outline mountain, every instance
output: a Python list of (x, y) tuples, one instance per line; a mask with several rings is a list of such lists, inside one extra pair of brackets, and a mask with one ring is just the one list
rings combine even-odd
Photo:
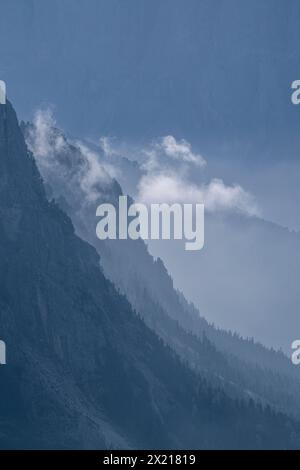
[(1, 334), (7, 345), (7, 365), (1, 367), (1, 409), (0, 442), (2, 448), (85, 448), (138, 447), (183, 448), (274, 447), (286, 448), (299, 446), (300, 425), (283, 415), (257, 405), (253, 402), (233, 401), (222, 392), (208, 386), (199, 375), (191, 372), (134, 313), (125, 297), (121, 296), (100, 270), (98, 256), (93, 248), (75, 235), (71, 221), (54, 203), (47, 200), (42, 181), (32, 156), (28, 151), (13, 108), (9, 102), (0, 108), (0, 172), (1, 176), (0, 275)]
[(145, 322), (191, 369), (201, 373), (211, 385), (220, 388), (233, 398), (248, 399), (250, 395), (256, 402), (269, 405), (294, 416), (300, 416), (299, 385), (299, 371), (283, 353), (267, 349), (250, 339), (246, 340), (233, 333), (219, 329), (208, 323), (194, 306), (186, 301), (183, 295), (174, 288), (173, 281), (161, 259), (153, 259), (144, 242), (140, 240), (112, 240), (100, 241), (96, 236), (96, 207), (102, 202), (117, 203), (122, 190), (117, 181), (109, 175), (109, 171), (119, 176), (124, 181), (124, 168), (128, 172), (137, 171), (136, 164), (117, 156), (107, 158), (101, 154), (79, 142), (71, 142), (58, 128), (40, 126), (46, 131), (41, 134), (35, 125), (22, 123), (22, 128), (29, 146), (35, 153), (36, 160), (46, 185), (49, 200), (54, 198), (72, 219), (77, 233), (95, 247), (100, 256), (100, 264), (104, 273), (127, 298), (135, 310)]

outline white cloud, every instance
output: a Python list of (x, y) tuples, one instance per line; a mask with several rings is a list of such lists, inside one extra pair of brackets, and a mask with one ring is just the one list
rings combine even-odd
[(99, 155), (95, 152), (92, 151), (86, 146), (79, 141), (76, 141), (77, 147), (80, 151), (83, 158), (81, 167), (78, 173), (78, 181), (81, 188), (90, 202), (93, 202), (97, 200), (101, 191), (101, 186), (105, 185), (112, 180), (106, 169), (99, 160)]
[(199, 154), (193, 153), (191, 147), (190, 143), (183, 139), (178, 142), (171, 134), (162, 138), (161, 146), (163, 150), (167, 156), (177, 160), (181, 160), (181, 161), (194, 164), (198, 166), (205, 166), (206, 162), (204, 158)]
[(56, 124), (55, 120), (53, 116), (52, 110), (48, 109), (44, 110), (38, 110), (35, 115), (34, 120), (34, 128), (30, 132), (29, 146), (31, 151), (33, 152), (35, 156), (43, 158), (47, 158), (55, 152), (59, 152), (63, 150), (65, 145), (65, 141), (63, 137), (60, 133), (54, 131)]
[(113, 142), (111, 138), (106, 136), (102, 136), (99, 140), (100, 146), (104, 154), (108, 157), (110, 157), (116, 154), (116, 150), (114, 149)]
[(241, 186), (237, 185), (228, 186), (220, 179), (214, 179), (207, 185), (203, 185), (199, 186), (185, 180), (179, 176), (174, 174), (149, 174), (142, 177), (139, 184), (139, 190), (138, 199), (146, 204), (157, 203), (204, 203), (206, 210), (211, 212), (225, 210), (235, 210), (252, 215), (258, 215), (259, 211), (252, 195), (245, 191)]
[(236, 184), (232, 185), (225, 185), (221, 179), (215, 178), (205, 187), (204, 198), (206, 207), (209, 211), (234, 209), (248, 214), (249, 215), (259, 215), (260, 212), (253, 196), (248, 192), (244, 190), (241, 186)]
[(188, 184), (175, 175), (168, 174), (149, 174), (142, 177), (139, 183), (139, 191), (138, 198), (141, 202), (150, 204), (151, 203), (164, 203), (187, 202), (185, 203), (194, 202), (203, 202), (203, 194), (195, 185)]
[(35, 114), (33, 126), (30, 130), (26, 140), (29, 148), (33, 153), (43, 177), (55, 187), (60, 187), (62, 194), (64, 189), (72, 193), (77, 201), (81, 193), (82, 199), (88, 202), (93, 202), (97, 200), (105, 185), (111, 182), (111, 176), (106, 165), (101, 162), (100, 156), (85, 145), (79, 141), (74, 142), (68, 141), (56, 127), (56, 122), (51, 109), (45, 110), (38, 110)]
[(183, 140), (178, 142), (174, 137), (169, 135), (152, 145), (150, 149), (144, 150), (145, 161), (142, 166), (144, 173), (138, 184), (138, 193), (135, 198), (146, 203), (161, 203), (165, 202), (170, 203), (178, 202), (183, 203), (204, 203), (207, 211), (217, 211), (227, 210), (239, 211), (251, 215), (259, 215), (259, 210), (252, 195), (246, 191), (238, 184), (226, 185), (222, 179), (214, 178), (208, 183), (196, 182), (195, 174), (197, 174), (197, 179), (201, 179), (201, 172), (195, 173), (194, 169), (195, 165), (202, 168), (207, 164), (204, 158), (200, 155), (193, 153), (191, 146), (187, 141)]

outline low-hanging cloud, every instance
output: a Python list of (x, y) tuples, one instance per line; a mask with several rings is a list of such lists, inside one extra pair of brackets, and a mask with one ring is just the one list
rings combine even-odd
[[(131, 194), (136, 200), (145, 203), (204, 203), (207, 211), (239, 211), (249, 215), (259, 215), (260, 211), (253, 196), (238, 184), (227, 185), (221, 178), (214, 178), (208, 182), (199, 182), (192, 177), (196, 167), (201, 176), (207, 163), (205, 158), (199, 153), (193, 151), (190, 143), (185, 140), (177, 140), (172, 134), (161, 138), (144, 148), (136, 149), (135, 154), (140, 164), (141, 174), (136, 186), (136, 194)], [(56, 123), (51, 109), (37, 111), (27, 141), (30, 149), (36, 158), (43, 177), (49, 182), (61, 188), (62, 192), (70, 191), (75, 194), (79, 192), (87, 203), (96, 201), (105, 191), (107, 184), (111, 184), (113, 178), (119, 179), (120, 167), (109, 158), (103, 158), (88, 146), (79, 141), (69, 142), (56, 127)], [(112, 138), (101, 137), (99, 153), (107, 157), (120, 154), (120, 148)]]
[(40, 158), (44, 158), (46, 163), (48, 158), (53, 156), (53, 154), (59, 152), (63, 151), (65, 143), (63, 136), (59, 133), (55, 133), (54, 130), (56, 123), (53, 114), (52, 110), (48, 108), (44, 110), (39, 110), (35, 113), (34, 120), (34, 127), (30, 131), (29, 138), (29, 145), (30, 149), (36, 157)]
[(200, 154), (196, 154), (192, 152), (191, 144), (183, 139), (178, 141), (171, 135), (163, 137), (160, 145), (164, 151), (167, 156), (177, 160), (193, 164), (202, 167), (206, 166), (206, 160)]
[(206, 185), (198, 186), (181, 178), (174, 174), (158, 174), (152, 175), (150, 174), (143, 177), (139, 184), (139, 192), (138, 199), (147, 204), (165, 202), (170, 204), (175, 202), (182, 203), (204, 203), (207, 210), (211, 212), (225, 210), (234, 210), (253, 215), (259, 215), (259, 210), (252, 195), (247, 192), (239, 185), (226, 186), (221, 179), (216, 178)]
[(64, 197), (66, 193), (73, 195), (75, 200), (83, 199), (87, 202), (93, 202), (98, 199), (106, 185), (111, 183), (113, 177), (108, 170), (108, 166), (101, 162), (100, 156), (86, 145), (79, 141), (68, 141), (62, 133), (57, 129), (55, 120), (51, 109), (39, 110), (35, 113), (33, 125), (29, 129), (26, 140), (29, 148), (34, 155), (42, 175), (46, 181), (56, 188), (56, 195), (59, 191)]
[(145, 203), (172, 203), (176, 202), (183, 203), (204, 203), (207, 210), (211, 212), (218, 211), (238, 211), (250, 215), (259, 215), (259, 209), (253, 196), (238, 184), (226, 185), (222, 179), (218, 178), (213, 178), (209, 183), (195, 182), (195, 178), (192, 178), (195, 166), (203, 170), (207, 163), (205, 159), (199, 154), (193, 152), (191, 145), (186, 140), (177, 141), (174, 137), (169, 135), (164, 137), (143, 152), (145, 159), (142, 166), (144, 172), (138, 184), (138, 190), (136, 198)]

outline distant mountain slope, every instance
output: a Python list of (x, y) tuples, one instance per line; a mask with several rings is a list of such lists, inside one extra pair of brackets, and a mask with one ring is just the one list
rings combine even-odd
[[(266, 346), (281, 349), (290, 357), (292, 342), (299, 337), (300, 331), (299, 313), (300, 295), (297, 279), (300, 273), (300, 234), (256, 217), (245, 217), (239, 214), (217, 214), (206, 214), (205, 223), (206, 242), (202, 251), (196, 253), (191, 257), (179, 246), (174, 243), (164, 245), (154, 242), (149, 249), (157, 256), (162, 256), (166, 265), (172, 274), (175, 284), (197, 307), (201, 312), (205, 312), (209, 320), (220, 327), (237, 331), (244, 337), (253, 337)], [(184, 275), (188, 270), (189, 276)]]
[[(269, 404), (294, 415), (300, 416), (300, 403), (298, 391), (300, 384), (299, 372), (282, 353), (269, 350), (251, 340), (243, 340), (236, 334), (228, 333), (209, 324), (192, 305), (188, 304), (184, 297), (174, 289), (172, 279), (160, 259), (154, 260), (141, 240), (107, 241), (99, 241), (95, 234), (97, 204), (103, 201), (116, 203), (121, 190), (116, 180), (111, 178), (107, 172), (108, 166), (113, 164), (117, 174), (121, 174), (118, 170), (136, 171), (135, 165), (123, 159), (106, 159), (79, 143), (72, 143), (57, 129), (51, 127), (43, 137), (43, 147), (45, 154), (36, 156), (40, 170), (45, 180), (49, 198), (54, 197), (72, 218), (78, 234), (95, 246), (101, 258), (101, 262), (104, 272), (127, 298), (148, 326), (153, 330), (185, 361), (193, 368), (201, 372), (211, 385), (220, 387), (232, 396), (242, 398), (251, 396), (257, 401)], [(22, 124), (29, 147), (41, 152), (36, 141), (37, 136), (35, 126)]]

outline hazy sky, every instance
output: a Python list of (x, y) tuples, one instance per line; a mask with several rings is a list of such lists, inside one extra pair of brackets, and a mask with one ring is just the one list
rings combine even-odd
[(297, 130), (300, 122), (300, 110), (292, 106), (290, 100), (290, 88), (292, 81), (300, 77), (300, 51), (297, 47), (299, 33), (300, 5), (298, 0), (169, 0), (131, 0), (127, 2), (120, 0), (1, 0), (0, 31), (0, 74), (8, 83), (9, 94), (23, 117), (32, 114), (32, 110), (44, 101), (57, 107), (58, 119), (63, 127), (76, 134), (87, 135), (111, 134), (131, 139), (140, 139), (170, 134), (186, 138), (194, 144), (201, 144), (205, 150), (239, 142), (253, 144), (253, 138), (267, 153), (272, 141), (286, 144)]

